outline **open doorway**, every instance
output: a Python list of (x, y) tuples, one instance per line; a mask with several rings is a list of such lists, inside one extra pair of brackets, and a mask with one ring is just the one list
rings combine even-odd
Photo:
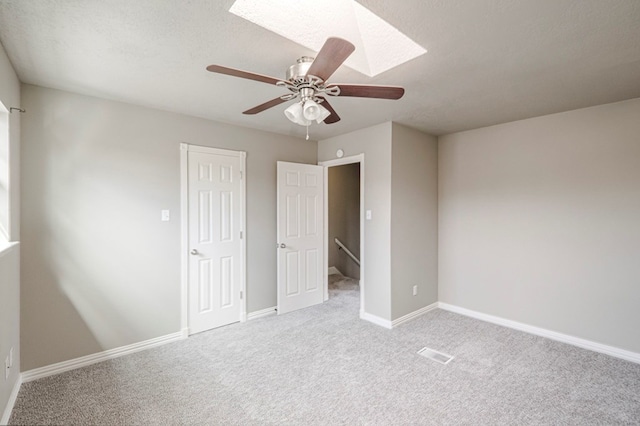
[(359, 293), (360, 298), (359, 309), (361, 313), (364, 309), (364, 172), (364, 154), (357, 156), (327, 161), (319, 164), (325, 166), (325, 258), (327, 262), (327, 276), (325, 282), (325, 300), (340, 292)]

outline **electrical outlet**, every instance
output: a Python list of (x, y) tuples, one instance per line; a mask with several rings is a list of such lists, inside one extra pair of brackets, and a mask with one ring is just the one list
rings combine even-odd
[(5, 380), (7, 380), (9, 376), (10, 368), (9, 360), (9, 356), (7, 356), (5, 360)]
[(413, 294), (415, 297), (418, 293), (418, 287), (419, 286), (415, 285), (413, 287)]
[(13, 347), (11, 347), (9, 353), (9, 367), (12, 368), (13, 366), (14, 361), (13, 360), (13, 351), (14, 353)]

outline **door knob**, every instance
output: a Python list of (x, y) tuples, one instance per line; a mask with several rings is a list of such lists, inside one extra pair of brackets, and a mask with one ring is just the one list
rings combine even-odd
[(197, 255), (198, 253), (199, 252), (195, 249), (192, 249), (190, 252), (191, 255)]
[(286, 244), (282, 243), (278, 246), (283, 249), (286, 248)]

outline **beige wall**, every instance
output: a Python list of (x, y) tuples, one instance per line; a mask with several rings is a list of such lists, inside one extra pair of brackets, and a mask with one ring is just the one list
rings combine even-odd
[[(372, 220), (365, 220), (364, 276), (365, 312), (388, 322), (413, 312), (437, 301), (437, 142), (436, 138), (395, 123), (386, 123), (318, 142), (318, 159), (323, 161), (334, 159), (337, 150), (342, 149), (346, 157), (364, 153), (365, 210), (372, 210)], [(419, 285), (418, 296), (412, 296), (412, 285)]]
[(333, 242), (336, 237), (358, 258), (360, 257), (360, 183), (359, 162), (345, 165), (330, 167), (328, 171), (328, 182), (329, 242), (328, 246), (329, 266), (334, 266), (344, 275), (356, 279), (360, 279), (360, 267), (342, 250)]
[(318, 160), (323, 161), (335, 159), (337, 150), (342, 148), (345, 157), (364, 154), (364, 167), (361, 171), (365, 176), (365, 210), (372, 210), (372, 220), (365, 220), (365, 254), (366, 262), (364, 266), (365, 292), (364, 308), (367, 313), (386, 320), (390, 319), (390, 281), (391, 277), (390, 264), (390, 235), (391, 191), (391, 123), (388, 122), (318, 142)]
[(439, 294), (439, 301), (640, 353), (640, 308), (640, 220), (640, 99), (525, 120), (441, 137), (439, 144)]
[[(438, 171), (437, 138), (393, 122), (392, 135), (391, 241), (391, 279), (392, 321), (438, 301), (438, 277), (437, 273), (438, 227), (437, 211), (438, 187), (437, 181)], [(413, 285), (418, 287), (417, 295), (413, 295)]]
[[(2, 372), (0, 376), (0, 418), (2, 417), (12, 391), (18, 380), (20, 369), (20, 308), (19, 245), (8, 248), (0, 242), (0, 365)], [(11, 154), (10, 173), (10, 181), (12, 189), (10, 204), (11, 218), (11, 239), (15, 241), (19, 240), (19, 177), (20, 113), (14, 113), (9, 116), (10, 135), (9, 146)], [(14, 107), (20, 107), (20, 83), (2, 46), (0, 44), (0, 100), (7, 108)], [(4, 380), (4, 362), (12, 347), (14, 351), (14, 363), (8, 380)]]
[[(200, 145), (247, 151), (247, 291), (248, 313), (276, 305), (276, 160), (316, 164), (317, 146), (314, 142), (217, 123), (201, 119), (34, 86), (24, 85), (23, 104), (30, 113), (23, 118), (22, 153), (23, 237), (22, 282), (22, 319), (23, 371), (180, 331), (180, 142)], [(171, 222), (160, 222), (161, 209), (171, 210)]]
[[(0, 419), (9, 400), (11, 392), (18, 379), (20, 371), (20, 322), (19, 307), (20, 303), (19, 290), (19, 266), (20, 256), (19, 245), (14, 245), (8, 249), (0, 244), (0, 367), (1, 371), (0, 380)], [(13, 366), (11, 367), (9, 379), (5, 380), (4, 372), (6, 359), (10, 352), (13, 347)]]

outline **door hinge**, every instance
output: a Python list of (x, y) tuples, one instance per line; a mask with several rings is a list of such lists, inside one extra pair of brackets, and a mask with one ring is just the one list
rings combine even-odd
[(240, 299), (243, 300), (243, 291), (240, 291)]
[(240, 231), (240, 239), (243, 239), (243, 231)]
[(243, 171), (240, 171), (240, 180), (244, 179), (243, 178)]

